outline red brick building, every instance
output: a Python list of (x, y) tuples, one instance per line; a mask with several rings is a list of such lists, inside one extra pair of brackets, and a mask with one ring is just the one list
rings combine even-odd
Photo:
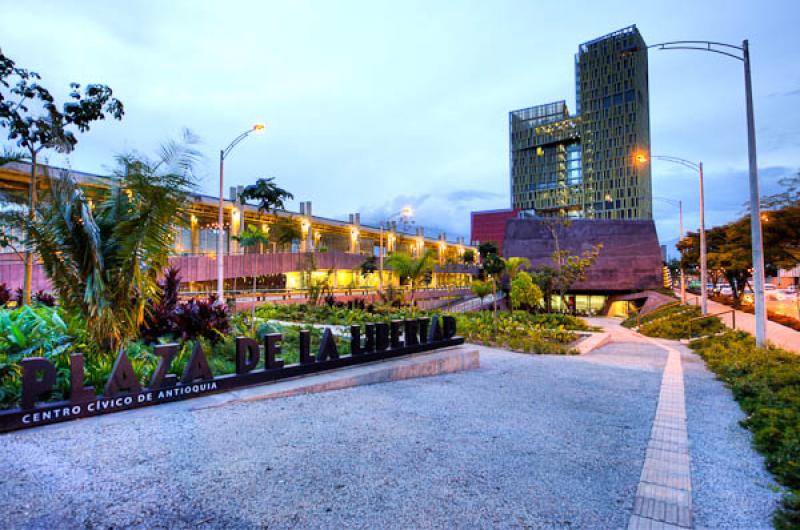
[(517, 217), (519, 210), (515, 209), (496, 209), (498, 210), (475, 211), (471, 212), (471, 242), (476, 245), (484, 242), (491, 241), (497, 244), (499, 250), (502, 254), (506, 220)]

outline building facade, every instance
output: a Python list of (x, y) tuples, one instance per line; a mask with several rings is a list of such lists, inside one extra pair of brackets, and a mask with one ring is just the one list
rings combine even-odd
[(631, 26), (580, 45), (575, 58), (576, 86), (576, 112), (571, 114), (564, 100), (509, 112), (510, 169), (512, 208), (530, 212), (537, 216), (565, 215), (569, 217), (593, 219), (652, 219), (651, 177), (649, 164), (637, 164), (637, 155), (649, 153), (650, 143), (647, 47), (636, 27)]
[[(339, 220), (313, 215), (311, 202), (300, 202), (300, 212), (283, 211), (265, 212), (238, 199), (241, 189), (232, 187), (223, 207), (223, 227), (218, 226), (219, 198), (202, 195), (193, 196), (188, 210), (190, 221), (188, 226), (173, 226), (174, 243), (170, 265), (180, 268), (185, 289), (208, 293), (215, 289), (217, 278), (217, 240), (222, 237), (225, 257), (225, 289), (234, 290), (252, 287), (255, 277), (258, 289), (299, 290), (308, 288), (307, 282), (324, 280), (334, 289), (376, 289), (381, 283), (385, 286), (399, 286), (399, 277), (385, 266), (382, 281), (378, 272), (364, 273), (361, 268), (367, 258), (399, 252), (418, 257), (430, 251), (437, 261), (427, 287), (467, 287), (476, 266), (464, 262), (464, 252), (472, 247), (464, 244), (463, 238), (448, 239), (444, 233), (430, 238), (420, 226), (412, 233), (400, 231), (395, 223), (384, 227), (362, 224), (358, 213), (351, 213), (348, 220)], [(99, 200), (110, 185), (110, 177), (40, 165), (39, 194), (43, 194), (49, 177), (69, 176), (77, 181), (90, 199)], [(268, 233), (276, 223), (289, 223), (296, 227), (297, 237), (290, 242), (242, 246), (237, 237), (249, 228)], [(30, 165), (26, 163), (10, 163), (0, 167), (0, 192), (26, 195), (30, 184)], [(22, 286), (23, 263), (13, 248), (0, 248), (0, 282), (14, 289)], [(33, 272), (34, 290), (49, 290), (50, 286), (42, 268), (37, 264)], [(0, 225), (1, 231), (18, 236), (23, 235), (18, 227)]]
[(504, 240), (505, 225), (507, 220), (517, 217), (519, 211), (511, 209), (495, 209), (497, 210), (477, 211), (471, 212), (471, 244), (478, 247), (481, 243), (490, 242), (495, 243), (500, 251), (502, 251)]

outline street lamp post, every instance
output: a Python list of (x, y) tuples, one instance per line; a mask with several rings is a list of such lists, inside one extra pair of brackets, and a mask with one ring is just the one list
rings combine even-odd
[(409, 218), (413, 215), (413, 211), (411, 207), (405, 207), (400, 211), (390, 215), (386, 219), (381, 222), (380, 227), (379, 259), (379, 288), (382, 292), (383, 288), (384, 258), (383, 242), (384, 230), (384, 226), (388, 226), (391, 220), (397, 217), (401, 217), (405, 219)]
[[(654, 155), (649, 158), (666, 161), (684, 166), (697, 172), (699, 176), (699, 181), (700, 193), (699, 197), (700, 213), (700, 227), (699, 231), (700, 247), (700, 259), (701, 271), (700, 275), (701, 289), (701, 307), (703, 316), (708, 314), (707, 302), (707, 255), (704, 220), (704, 189), (703, 166), (702, 161), (697, 163), (678, 157), (659, 155)], [(640, 163), (646, 163), (648, 160), (647, 156), (640, 154), (636, 156), (636, 161)], [(681, 209), (681, 236), (683, 235), (682, 208)], [(682, 300), (685, 304), (685, 294), (682, 286)]]
[(742, 61), (744, 68), (748, 148), (750, 205), (751, 231), (754, 290), (754, 300), (756, 323), (755, 335), (757, 345), (762, 346), (767, 341), (766, 326), (767, 319), (764, 287), (765, 283), (762, 232), (760, 213), (760, 197), (758, 176), (751, 75), (751, 70), (749, 50), (749, 43), (746, 38), (740, 46), (710, 41), (674, 41), (652, 45), (648, 47), (664, 50), (693, 50), (717, 53), (738, 60)]
[(224, 243), (223, 239), (224, 221), (224, 161), (235, 146), (251, 133), (264, 130), (265, 125), (260, 123), (254, 125), (249, 129), (245, 131), (238, 136), (224, 149), (220, 150), (219, 183), (218, 226), (217, 249), (217, 272), (218, 278), (217, 293), (219, 302), (224, 302)]

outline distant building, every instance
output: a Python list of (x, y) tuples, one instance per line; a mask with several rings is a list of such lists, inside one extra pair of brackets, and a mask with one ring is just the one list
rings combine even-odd
[(509, 112), (511, 203), (513, 209), (530, 211), (537, 216), (566, 215), (570, 217), (594, 219), (652, 219), (651, 177), (649, 164), (637, 164), (635, 155), (649, 153), (650, 142), (647, 47), (635, 25), (579, 45), (575, 60), (576, 82), (576, 114), (570, 114), (565, 100)]
[(518, 215), (518, 211), (513, 209), (499, 209), (497, 210), (491, 210), (471, 212), (471, 244), (476, 245), (487, 242), (493, 242), (497, 244), (499, 250), (502, 251), (504, 240), (505, 225), (508, 219), (514, 218)]
[[(477, 250), (464, 244), (463, 237), (448, 241), (444, 233), (434, 237), (426, 236), (422, 227), (417, 227), (414, 233), (408, 233), (391, 224), (384, 228), (362, 224), (358, 213), (350, 214), (347, 221), (326, 218), (313, 214), (311, 201), (300, 202), (300, 212), (281, 210), (263, 213), (255, 206), (240, 202), (240, 188), (231, 187), (229, 197), (224, 198), (222, 230), (218, 225), (219, 197), (197, 195), (192, 197), (188, 210), (190, 221), (189, 225), (172, 227), (174, 244), (169, 265), (180, 268), (183, 281), (193, 291), (212, 291), (217, 281), (216, 255), (218, 238), (222, 237), (225, 256), (225, 289), (233, 290), (252, 285), (251, 278), (256, 277), (260, 288), (293, 290), (306, 288), (309, 277), (317, 281), (325, 278), (333, 289), (374, 289), (380, 284), (379, 273), (364, 274), (359, 269), (367, 258), (394, 252), (400, 252), (419, 257), (428, 250), (432, 252), (437, 262), (429, 283), (431, 287), (468, 286), (476, 267), (462, 262), (466, 249)], [(39, 165), (40, 194), (46, 185), (45, 175), (60, 177), (67, 173), (80, 184), (87, 196), (96, 200), (101, 197), (112, 181), (110, 177)], [(267, 232), (278, 222), (287, 222), (296, 226), (299, 237), (290, 243), (274, 243), (245, 247), (239, 245), (238, 236), (249, 228)], [(27, 194), (30, 183), (30, 164), (18, 162), (0, 166), (0, 193)], [(0, 283), (4, 282), (12, 289), (22, 286), (23, 264), (12, 248), (0, 248)], [(36, 263), (33, 273), (34, 290), (50, 290), (51, 286), (41, 265)], [(388, 285), (398, 285), (399, 277), (386, 267), (383, 274), (383, 282)], [(13, 235), (22, 236), (21, 230), (10, 227)]]

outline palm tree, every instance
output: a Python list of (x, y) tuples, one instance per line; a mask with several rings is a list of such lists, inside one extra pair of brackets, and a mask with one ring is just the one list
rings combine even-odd
[(21, 218), (28, 234), (28, 246), (42, 258), (44, 268), (64, 308), (81, 315), (86, 323), (89, 340), (99, 349), (119, 350), (129, 338), (136, 336), (145, 316), (147, 299), (158, 301), (160, 291), (156, 280), (166, 267), (173, 242), (173, 226), (188, 224), (188, 195), (194, 188), (192, 169), (199, 155), (192, 145), (196, 141), (187, 130), (181, 142), (169, 142), (162, 147), (157, 158), (153, 161), (137, 155), (120, 156), (111, 187), (93, 205), (69, 173), (46, 177), (49, 185), (45, 197), (37, 207), (37, 216)]
[(246, 186), (239, 196), (240, 201), (244, 202), (249, 199), (258, 200), (259, 204), (258, 207), (259, 211), (267, 212), (279, 209), (285, 209), (284, 200), (293, 199), (293, 194), (277, 186), (274, 182), (274, 178), (263, 178), (257, 180), (255, 184)]
[(410, 300), (412, 307), (414, 304), (414, 295), (416, 286), (427, 274), (433, 270), (434, 261), (432, 250), (427, 249), (420, 258), (414, 258), (407, 254), (403, 253), (394, 253), (386, 258), (386, 262), (387, 266), (397, 273), (400, 278), (401, 282), (408, 282), (410, 290)]
[(527, 258), (521, 257), (509, 257), (505, 262), (505, 271), (509, 277), (509, 282), (513, 281), (517, 276), (518, 273), (523, 269), (528, 269), (532, 266), (530, 262)]
[(479, 299), (482, 307), (484, 298), (492, 293), (493, 289), (492, 280), (482, 281), (477, 279), (473, 280), (470, 286), (472, 291)]
[(278, 217), (274, 223), (269, 228), (269, 240), (281, 248), (291, 244), (302, 237), (302, 232), (296, 221), (291, 217)]

